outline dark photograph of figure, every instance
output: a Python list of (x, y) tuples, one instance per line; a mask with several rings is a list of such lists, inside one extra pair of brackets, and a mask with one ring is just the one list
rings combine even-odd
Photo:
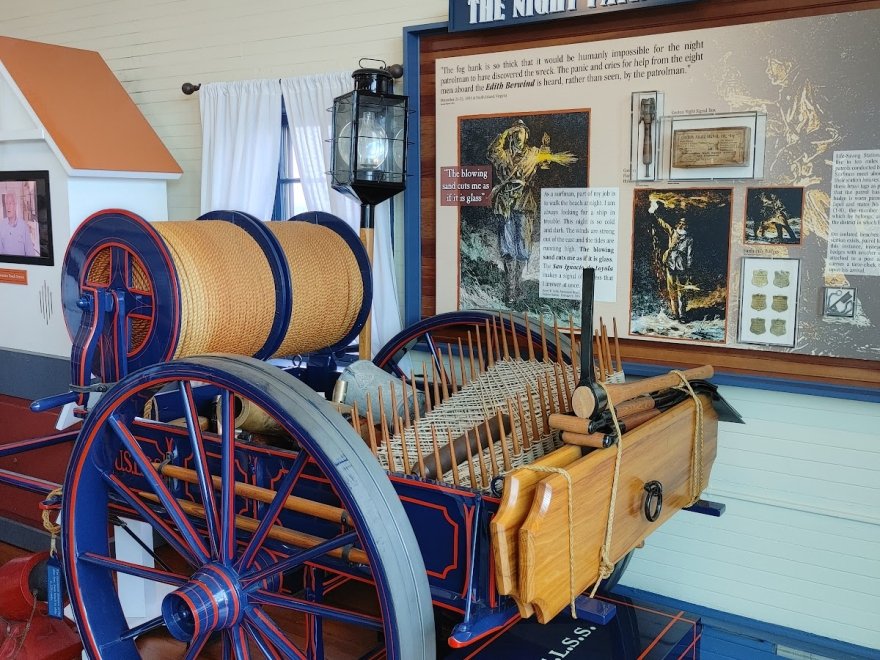
[(780, 244), (797, 245), (801, 243), (802, 212), (804, 201), (804, 189), (800, 187), (765, 187), (763, 188), (748, 188), (746, 195), (746, 212), (744, 240), (746, 244)]
[(483, 308), (559, 314), (565, 318), (577, 305), (574, 301), (539, 299), (540, 252), (539, 248), (541, 188), (582, 188), (588, 186), (588, 155), (589, 111), (573, 110), (542, 114), (525, 114), (460, 117), (459, 122), (459, 165), (492, 165), (492, 185), (490, 206), (462, 206), (460, 212), (460, 255), (459, 305), (461, 309)]
[(714, 342), (725, 342), (728, 292), (728, 270), (732, 189), (691, 189), (659, 190), (635, 189), (634, 194), (633, 247), (630, 334)]

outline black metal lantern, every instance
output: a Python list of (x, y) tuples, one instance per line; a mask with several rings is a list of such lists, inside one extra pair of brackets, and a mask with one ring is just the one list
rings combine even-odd
[[(353, 72), (354, 90), (333, 100), (333, 130), (330, 178), (333, 189), (354, 198), (361, 204), (360, 237), (372, 264), (373, 246), (374, 207), (405, 189), (407, 130), (407, 96), (393, 94), (393, 79), (401, 77), (403, 70), (400, 65), (387, 66), (382, 62), (382, 68), (361, 68)], [(371, 359), (370, 319), (368, 317), (361, 332), (359, 343), (359, 354), (362, 359)]]
[[(393, 79), (402, 75), (402, 66), (394, 65), (378, 69), (361, 67), (352, 74), (355, 89), (333, 100), (333, 132), (331, 162), (331, 184), (334, 189), (352, 197), (368, 209), (405, 189), (407, 124), (407, 96), (392, 94)], [(372, 226), (372, 218), (364, 218), (366, 227)]]

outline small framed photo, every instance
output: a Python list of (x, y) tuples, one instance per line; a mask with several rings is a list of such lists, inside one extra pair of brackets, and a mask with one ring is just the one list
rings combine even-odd
[(804, 191), (802, 187), (757, 187), (746, 189), (746, 210), (744, 230), (744, 243), (750, 245), (799, 245), (801, 241), (802, 214), (804, 199)]
[(823, 316), (833, 318), (854, 318), (855, 314), (856, 293), (856, 289), (851, 287), (824, 287), (824, 295)]
[(796, 344), (800, 259), (743, 257), (741, 272), (741, 291), (739, 317), (739, 343), (792, 347)]

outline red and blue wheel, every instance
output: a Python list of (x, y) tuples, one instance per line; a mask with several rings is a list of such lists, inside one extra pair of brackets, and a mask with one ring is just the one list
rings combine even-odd
[[(182, 657), (266, 658), (321, 658), (335, 655), (328, 639), (345, 640), (345, 657), (431, 658), (436, 653), (430, 593), (421, 554), (404, 510), (383, 470), (361, 440), (332, 407), (297, 380), (279, 370), (249, 358), (213, 354), (155, 365), (130, 374), (105, 394), (85, 422), (74, 448), (64, 485), (62, 552), (70, 602), (89, 658), (140, 658), (146, 644), (157, 637), (167, 637)], [(146, 520), (161, 543), (152, 560), (136, 561), (116, 555), (107, 533), (117, 516)], [(117, 585), (123, 574), (159, 583), (169, 592), (155, 610), (137, 625), (126, 619)], [(235, 417), (243, 402), (262, 410), (280, 432), (271, 444), (235, 429)], [(145, 402), (163, 399), (162, 408), (182, 413), (175, 425), (144, 418)], [(203, 430), (199, 417), (216, 417), (215, 430)]]

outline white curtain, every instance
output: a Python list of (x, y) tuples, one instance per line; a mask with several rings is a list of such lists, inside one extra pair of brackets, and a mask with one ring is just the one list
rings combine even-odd
[(244, 211), (264, 220), (271, 218), (278, 176), (281, 135), (281, 90), (277, 80), (254, 80), (223, 83), (204, 83), (199, 92), (202, 132), (201, 213), (216, 210)]
[[(330, 164), (331, 112), (334, 98), (353, 90), (352, 74), (340, 72), (282, 79), (280, 83), (286, 109), (294, 153), (298, 166), (308, 210), (329, 212), (343, 219), (358, 233), (360, 224), (360, 206), (355, 201), (331, 189), (328, 174)], [(373, 354), (401, 329), (391, 238), (390, 210), (392, 202), (388, 201), (376, 206), (375, 213), (373, 272), (372, 344)]]

